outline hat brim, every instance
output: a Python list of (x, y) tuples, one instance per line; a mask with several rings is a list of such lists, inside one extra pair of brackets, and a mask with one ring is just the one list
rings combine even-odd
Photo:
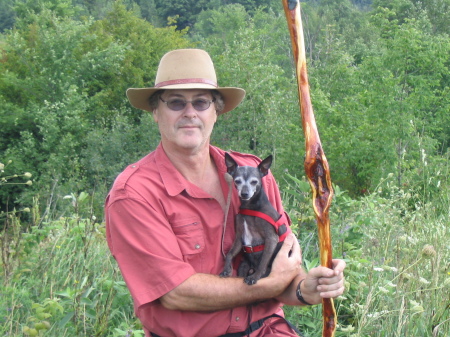
[(225, 87), (213, 88), (209, 85), (196, 83), (193, 87), (189, 87), (185, 84), (176, 85), (172, 85), (169, 87), (163, 87), (157, 88), (153, 87), (149, 88), (130, 88), (125, 92), (132, 106), (136, 108), (152, 112), (150, 107), (149, 98), (157, 91), (161, 90), (184, 89), (202, 89), (217, 90), (223, 96), (224, 102), (224, 108), (220, 114), (228, 112), (236, 108), (241, 103), (245, 96), (245, 90), (240, 88), (232, 87)]

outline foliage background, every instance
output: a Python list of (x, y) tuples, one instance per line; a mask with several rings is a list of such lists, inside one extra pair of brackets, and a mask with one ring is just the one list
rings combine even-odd
[[(115, 177), (123, 168), (155, 148), (160, 138), (151, 116), (131, 107), (124, 96), (126, 88), (152, 86), (160, 57), (170, 49), (192, 47), (205, 48), (213, 58), (221, 86), (238, 86), (246, 89), (248, 95), (240, 108), (219, 118), (212, 141), (216, 146), (263, 156), (274, 154), (273, 171), (284, 193), (284, 202), (293, 219), (304, 250), (306, 268), (317, 264), (317, 240), (302, 169), (303, 141), (289, 37), (280, 0), (209, 1), (111, 0), (1, 0), (0, 7), (0, 217), (3, 286), (0, 292), (0, 323), (4, 321), (3, 335), (34, 334), (23, 328), (38, 329), (41, 335), (138, 335), (142, 333), (132, 313), (128, 292), (104, 243), (102, 202)], [(450, 239), (448, 231), (449, 203), (448, 162), (449, 158), (450, 0), (383, 0), (310, 0), (302, 3), (312, 99), (324, 149), (330, 164), (337, 193), (332, 211), (336, 255), (347, 258), (349, 291), (339, 304), (342, 335), (373, 336), (443, 336), (450, 331), (448, 283)], [(320, 329), (320, 308), (288, 308), (290, 317), (313, 337)]]

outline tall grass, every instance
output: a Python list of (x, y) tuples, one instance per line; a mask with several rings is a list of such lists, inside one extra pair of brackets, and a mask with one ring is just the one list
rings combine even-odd
[[(0, 290), (0, 336), (41, 336), (123, 336), (142, 335), (138, 322), (133, 316), (132, 303), (128, 291), (108, 250), (105, 240), (104, 224), (96, 221), (96, 216), (90, 214), (89, 197), (84, 193), (79, 194), (68, 196), (72, 211), (70, 217), (61, 217), (49, 221), (43, 220), (40, 225), (29, 226), (21, 224), (17, 213), (12, 212), (4, 218), (5, 229), (2, 235), (9, 233), (9, 242), (2, 242), (1, 250), (5, 254), (14, 255), (14, 261), (10, 259), (7, 265), (3, 263), (3, 280)], [(10, 251), (13, 246), (21, 251)], [(17, 231), (19, 226), (26, 231)]]
[[(331, 215), (335, 257), (343, 258), (347, 261), (346, 278), (346, 293), (335, 301), (340, 323), (335, 336), (351, 336), (355, 337), (372, 336), (450, 336), (450, 231), (449, 227), (450, 201), (448, 190), (442, 189), (437, 199), (429, 200), (419, 193), (413, 193), (400, 189), (394, 184), (393, 177), (389, 177), (372, 193), (358, 200), (352, 200), (337, 188)], [(307, 336), (321, 336), (321, 311), (316, 308), (288, 308), (288, 316), (290, 320), (299, 324)], [(298, 235), (302, 243), (305, 268), (317, 265), (318, 246), (310, 243), (318, 241), (311, 239), (312, 226), (310, 220), (313, 214), (303, 213), (299, 218)], [(290, 190), (284, 199), (290, 205), (296, 204), (305, 189), (301, 181), (297, 181), (293, 194)], [(292, 214), (296, 214), (295, 207), (291, 207)]]
[[(346, 278), (347, 292), (335, 301), (339, 319), (336, 336), (448, 336), (450, 329), (450, 282), (449, 267), (450, 257), (449, 234), (450, 192), (442, 187), (438, 198), (431, 200), (419, 193), (405, 191), (396, 187), (391, 177), (382, 182), (377, 190), (358, 200), (353, 200), (337, 187), (331, 213), (334, 248), (334, 256), (344, 258), (347, 263)], [(1, 236), (2, 261), (0, 291), (0, 336), (143, 336), (142, 329), (133, 314), (131, 297), (106, 246), (104, 224), (100, 221), (102, 214), (92, 214), (92, 196), (82, 194), (66, 196), (64, 216), (43, 212), (35, 206), (31, 208), (32, 217), (25, 222), (20, 218), (21, 213), (15, 211), (2, 215), (3, 229)], [(305, 268), (310, 269), (318, 264), (317, 238), (313, 215), (309, 207), (308, 185), (303, 181), (291, 177), (283, 197), (286, 208), (294, 221), (294, 230), (301, 241)], [(321, 336), (321, 307), (286, 307), (287, 317), (307, 336)], [(47, 214), (43, 220), (38, 217), (41, 213)]]

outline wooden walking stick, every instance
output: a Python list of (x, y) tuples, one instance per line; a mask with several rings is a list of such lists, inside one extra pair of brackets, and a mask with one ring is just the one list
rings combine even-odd
[[(305, 142), (306, 152), (304, 165), (306, 174), (312, 190), (313, 202), (313, 206), (317, 222), (320, 250), (320, 257), (321, 265), (332, 269), (332, 251), (330, 227), (329, 210), (333, 194), (330, 173), (328, 163), (322, 148), (311, 102), (309, 88), (306, 64), (306, 57), (303, 30), (300, 12), (300, 5), (299, 0), (282, 0), (286, 16), (291, 39), (296, 70), (303, 130), (305, 135)], [(337, 319), (333, 299), (322, 299), (323, 326), (322, 337), (333, 337), (335, 332)]]

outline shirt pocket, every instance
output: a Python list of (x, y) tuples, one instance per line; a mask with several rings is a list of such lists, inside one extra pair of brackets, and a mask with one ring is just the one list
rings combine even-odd
[(195, 268), (194, 263), (199, 267), (201, 266), (200, 254), (204, 251), (205, 247), (204, 231), (200, 219), (196, 218), (187, 218), (185, 219), (177, 219), (176, 221), (172, 221), (171, 223), (174, 234), (176, 235), (179, 246), (182, 253), (185, 261), (191, 263)]

